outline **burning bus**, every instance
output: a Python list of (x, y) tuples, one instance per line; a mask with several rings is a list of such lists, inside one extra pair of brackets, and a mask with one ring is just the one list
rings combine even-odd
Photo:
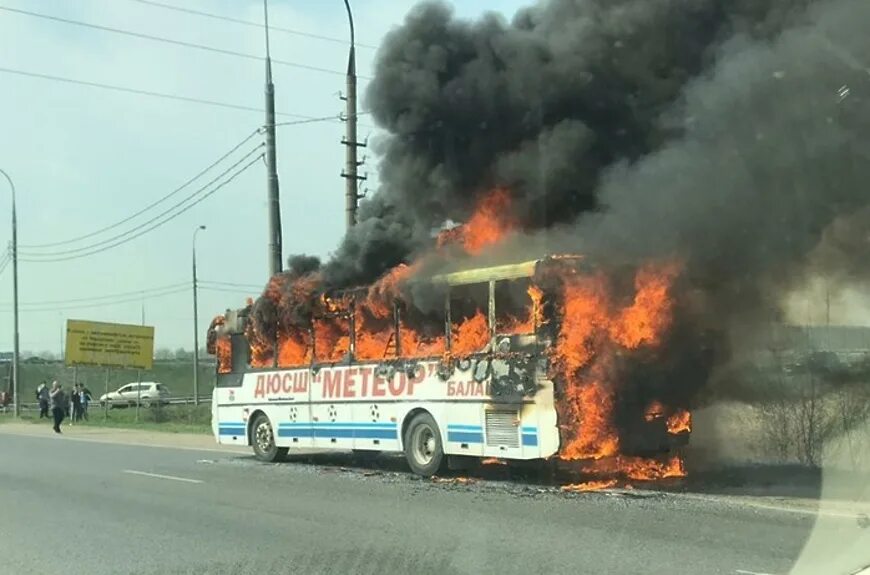
[(317, 273), (272, 278), (259, 302), (215, 318), (208, 332), (208, 350), (217, 357), (217, 383), (213, 398), (213, 431), (219, 444), (250, 445), (258, 459), (272, 462), (296, 447), (404, 453), (414, 473), (433, 476), (452, 457), (497, 458), (504, 461), (554, 459), (573, 462), (586, 472), (602, 476), (650, 479), (684, 475), (678, 448), (687, 442), (692, 422), (686, 406), (668, 404), (668, 397), (647, 397), (634, 391), (627, 400), (620, 395), (620, 367), (660, 345), (671, 324), (671, 287), (680, 267), (666, 263), (637, 269), (627, 290), (611, 285), (610, 278), (579, 256), (553, 256), (527, 261), (429, 274), (421, 264), (398, 267), (367, 288), (333, 291), (323, 289)]

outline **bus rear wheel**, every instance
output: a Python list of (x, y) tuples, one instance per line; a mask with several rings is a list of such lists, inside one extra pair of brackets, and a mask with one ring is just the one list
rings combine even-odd
[(413, 418), (408, 426), (404, 439), (404, 449), (407, 460), (411, 469), (415, 474), (426, 477), (430, 477), (440, 471), (445, 461), (440, 431), (435, 421), (429, 413), (420, 413)]
[(251, 442), (254, 451), (255, 457), (259, 460), (267, 462), (274, 462), (283, 460), (289, 450), (285, 447), (278, 447), (275, 442), (275, 435), (270, 420), (266, 415), (261, 413), (254, 420), (251, 429)]

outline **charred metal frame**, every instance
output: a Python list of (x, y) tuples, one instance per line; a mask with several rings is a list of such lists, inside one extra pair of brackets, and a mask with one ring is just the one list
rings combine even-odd
[(488, 300), (487, 304), (488, 314), (488, 325), (490, 333), (490, 350), (495, 353), (496, 347), (496, 318), (495, 295), (495, 280), (489, 280), (488, 285)]
[(451, 351), (452, 343), (452, 323), (450, 299), (451, 293), (450, 287), (448, 286), (445, 297), (445, 350), (448, 355)]
[(398, 302), (394, 300), (393, 305), (394, 331), (393, 336), (395, 339), (395, 354), (397, 358), (402, 357), (401, 340), (401, 322), (400, 307)]

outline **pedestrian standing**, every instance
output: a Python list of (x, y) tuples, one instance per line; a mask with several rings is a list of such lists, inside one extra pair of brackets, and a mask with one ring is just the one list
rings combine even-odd
[(37, 398), (40, 410), (39, 415), (39, 419), (49, 418), (49, 393), (50, 391), (44, 380), (37, 389)]
[(72, 426), (74, 422), (81, 420), (81, 401), (80, 388), (79, 384), (75, 384), (70, 395), (70, 406), (71, 416), (70, 425)]
[(60, 434), (61, 432), (60, 426), (64, 418), (67, 404), (67, 399), (60, 384), (56, 380), (53, 381), (51, 390), (49, 394), (52, 413), (54, 423), (53, 428), (56, 433)]
[(81, 415), (84, 420), (88, 422), (88, 407), (90, 402), (92, 398), (90, 390), (82, 383), (80, 386), (80, 395)]

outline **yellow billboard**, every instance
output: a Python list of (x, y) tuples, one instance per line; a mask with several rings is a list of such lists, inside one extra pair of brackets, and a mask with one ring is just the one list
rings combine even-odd
[(78, 320), (67, 320), (65, 355), (67, 365), (82, 365), (139, 369), (148, 370), (152, 368), (153, 354), (154, 326), (146, 326), (97, 322)]

